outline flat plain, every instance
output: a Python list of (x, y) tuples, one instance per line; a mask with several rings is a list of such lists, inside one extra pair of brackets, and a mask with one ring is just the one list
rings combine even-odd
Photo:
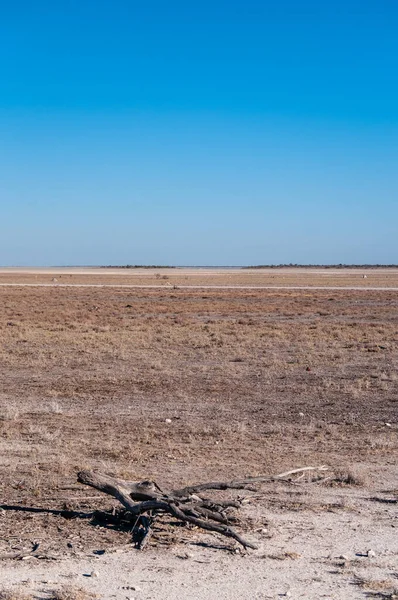
[[(295, 598), (395, 598), (398, 586), (397, 498), (398, 494), (398, 269), (267, 269), (263, 270), (159, 269), (4, 269), (0, 271), (0, 284), (0, 469), (1, 493), (0, 528), (1, 582), (5, 597), (51, 598), (68, 586), (76, 586), (75, 596), (162, 598), (276, 598), (288, 594)], [(132, 480), (152, 479), (165, 488), (200, 482), (272, 474), (307, 465), (328, 465), (330, 475), (265, 485), (250, 493), (240, 529), (259, 545), (259, 551), (236, 552), (236, 546), (225, 539), (182, 526), (156, 532), (148, 548), (141, 553), (131, 547), (131, 532), (93, 521), (92, 510), (116, 507), (117, 502), (75, 482), (80, 469), (94, 469)], [(6, 557), (30, 547), (39, 542), (43, 557), (22, 561)], [(98, 571), (98, 577), (84, 577), (86, 569)], [(56, 512), (67, 509), (72, 519)]]

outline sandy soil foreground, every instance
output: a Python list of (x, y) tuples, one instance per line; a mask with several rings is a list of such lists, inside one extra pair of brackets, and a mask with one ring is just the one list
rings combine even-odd
[(221, 540), (208, 535), (201, 536), (189, 535), (187, 540), (172, 547), (152, 549), (141, 552), (118, 547), (108, 549), (104, 555), (80, 554), (60, 560), (34, 560), (2, 563), (1, 579), (11, 591), (21, 590), (38, 598), (52, 597), (48, 590), (63, 590), (76, 595), (78, 588), (102, 598), (168, 599), (273, 599), (284, 598), (352, 600), (367, 598), (392, 598), (397, 588), (398, 548), (398, 529), (397, 505), (387, 503), (392, 499), (390, 491), (376, 492), (372, 495), (362, 490), (326, 490), (304, 485), (294, 489), (284, 486), (266, 490), (267, 500), (255, 509), (251, 507), (246, 511), (263, 522), (260, 531), (251, 535), (259, 542), (259, 550), (233, 553)]

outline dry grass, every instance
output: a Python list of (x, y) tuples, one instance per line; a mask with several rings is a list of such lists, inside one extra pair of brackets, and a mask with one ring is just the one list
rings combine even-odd
[(51, 592), (50, 600), (89, 600), (93, 599), (98, 598), (98, 595), (89, 592), (81, 588), (66, 587), (66, 586), (58, 590), (55, 590)]
[(0, 600), (34, 600), (33, 596), (31, 594), (27, 594), (22, 591), (16, 590), (10, 591), (4, 590), (0, 590)]
[[(294, 466), (325, 463), (336, 467), (338, 485), (360, 485), (367, 482), (355, 465), (359, 462), (376, 467), (392, 460), (397, 451), (396, 414), (398, 349), (396, 295), (388, 292), (212, 290), (174, 290), (169, 286), (167, 290), (149, 290), (42, 288), (0, 288), (0, 475), (4, 484), (3, 502), (57, 508), (72, 499), (76, 510), (108, 505), (108, 500), (85, 503), (87, 491), (76, 487), (76, 470), (95, 467), (131, 479), (154, 478), (162, 485), (177, 485), (199, 480), (279, 472)], [(52, 516), (8, 513), (0, 519), (1, 539), (10, 539), (20, 518), (27, 540), (40, 533), (65, 545), (70, 538), (74, 548), (90, 547), (94, 539), (105, 546), (120, 539), (121, 532), (92, 530), (73, 520), (63, 522), (60, 533)]]
[(380, 580), (372, 579), (358, 575), (354, 575), (354, 580), (355, 584), (359, 586), (364, 590), (370, 592), (366, 597), (380, 598), (384, 598), (390, 600), (398, 600), (398, 588), (395, 582), (390, 579), (386, 579)]
[[(59, 589), (50, 591), (45, 593), (45, 598), (48, 600), (93, 600), (99, 596), (91, 593), (81, 588), (69, 586), (65, 586)], [(17, 589), (15, 590), (6, 590), (0, 591), (0, 600), (36, 600), (40, 597), (36, 594), (26, 593), (22, 590)]]
[(327, 476), (325, 480), (325, 484), (332, 486), (353, 486), (364, 487), (370, 484), (369, 478), (362, 472), (357, 468), (353, 467), (346, 468), (339, 468), (335, 470), (333, 474), (329, 477)]
[[(243, 285), (256, 286), (260, 285), (281, 286), (342, 286), (371, 287), (375, 286), (398, 287), (398, 269), (337, 269), (255, 269), (251, 270), (201, 269), (162, 269), (161, 272), (155, 269), (86, 269), (62, 269), (58, 271), (41, 269), (36, 270), (0, 269), (0, 283), (35, 283), (54, 284), (53, 278), (57, 279), (56, 284), (81, 284), (92, 283), (96, 284), (139, 285), (164, 285), (168, 288), (175, 286), (196, 285)], [(328, 313), (327, 307), (323, 307), (319, 313)], [(365, 272), (368, 278), (362, 277)]]

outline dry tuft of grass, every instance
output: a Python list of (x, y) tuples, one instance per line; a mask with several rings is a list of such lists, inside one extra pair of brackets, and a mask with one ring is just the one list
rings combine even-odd
[(359, 472), (359, 470), (353, 467), (344, 469), (344, 468), (335, 471), (333, 475), (330, 479), (326, 479), (325, 483), (330, 486), (334, 486), (338, 485), (343, 486), (354, 486), (363, 487), (369, 484), (369, 480), (364, 473)]
[(30, 594), (26, 594), (22, 591), (18, 590), (11, 590), (13, 591), (5, 590), (0, 590), (0, 600), (34, 600), (34, 597)]
[(359, 575), (354, 575), (354, 583), (359, 586), (363, 589), (369, 591), (368, 597), (380, 598), (384, 598), (388, 600), (398, 600), (398, 589), (393, 581), (388, 579), (382, 580), (376, 580), (363, 577)]
[(92, 600), (100, 597), (99, 596), (81, 588), (68, 587), (66, 586), (58, 590), (53, 590), (49, 600)]
[[(100, 597), (99, 596), (83, 589), (71, 586), (64, 586), (62, 588), (45, 592), (45, 598), (48, 600), (93, 600)], [(20, 589), (16, 589), (14, 590), (0, 590), (0, 600), (38, 600), (39, 596), (33, 592), (27, 593)], [(40, 598), (43, 596), (40, 593)]]

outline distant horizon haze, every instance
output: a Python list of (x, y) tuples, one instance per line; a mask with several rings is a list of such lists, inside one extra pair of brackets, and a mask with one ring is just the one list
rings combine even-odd
[(160, 265), (144, 264), (131, 265), (115, 264), (95, 264), (87, 265), (83, 264), (45, 265), (0, 265), (0, 269), (16, 269), (23, 270), (48, 269), (52, 270), (61, 269), (113, 269), (122, 272), (138, 269), (206, 269), (254, 269), (258, 270), (265, 269), (332, 269), (336, 270), (353, 269), (398, 269), (398, 264), (393, 263), (383, 264), (378, 263), (356, 264), (329, 263), (321, 264), (299, 264), (290, 263), (286, 264), (258, 264), (248, 265), (244, 264), (236, 265), (219, 265), (213, 264), (205, 265), (185, 264), (158, 264)]

